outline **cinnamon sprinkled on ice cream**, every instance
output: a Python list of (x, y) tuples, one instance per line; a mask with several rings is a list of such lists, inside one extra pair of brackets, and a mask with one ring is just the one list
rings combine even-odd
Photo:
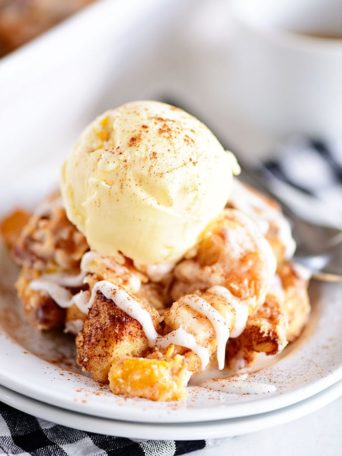
[(200, 235), (212, 219), (218, 215), (225, 205), (231, 193), (233, 174), (238, 173), (239, 169), (234, 156), (225, 150), (206, 126), (182, 110), (169, 105), (150, 101), (140, 101), (123, 105), (100, 116), (86, 128), (77, 144), (63, 165), (61, 179), (62, 193), (68, 217), (86, 237), (92, 249), (106, 255), (112, 255), (118, 250), (134, 260), (144, 264), (153, 264), (175, 261), (196, 244)]

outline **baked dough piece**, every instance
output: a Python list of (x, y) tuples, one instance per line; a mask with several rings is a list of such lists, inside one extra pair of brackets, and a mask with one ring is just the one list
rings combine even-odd
[(276, 201), (255, 189), (235, 179), (231, 199), (229, 200), (228, 207), (234, 208), (243, 212), (253, 219), (255, 225), (263, 234), (271, 246), (279, 264), (285, 260), (291, 258), (295, 249), (295, 243), (292, 237), (290, 224), (283, 214), (281, 207)]
[[(83, 329), (76, 338), (77, 358), (77, 363), (97, 381), (104, 383), (108, 383), (108, 373), (112, 362), (115, 359), (121, 360), (127, 357), (141, 356), (145, 353), (149, 346), (148, 341), (140, 323), (115, 305), (113, 301), (105, 297), (102, 293), (98, 291), (92, 306), (84, 322)], [(141, 301), (141, 305), (150, 313), (156, 328), (159, 328), (159, 322), (160, 318), (158, 312), (151, 306), (147, 303)]]
[(171, 293), (173, 299), (178, 299), (179, 297), (197, 290), (205, 290), (212, 286), (221, 285), (225, 287), (238, 299), (242, 300), (255, 309), (264, 302), (266, 294), (270, 286), (276, 267), (276, 260), (268, 242), (264, 238), (248, 216), (234, 209), (225, 209), (219, 218), (212, 223), (205, 232), (195, 249), (189, 253), (188, 257), (177, 264), (174, 271), (175, 281)]
[(64, 326), (66, 311), (57, 305), (55, 301), (46, 293), (34, 290), (29, 287), (32, 281), (37, 279), (41, 276), (40, 272), (34, 269), (23, 267), (16, 284), (18, 295), (22, 303), (24, 312), (29, 322), (36, 328), (40, 330), (48, 330), (65, 327)]
[(55, 272), (59, 270), (76, 271), (79, 267), (80, 261), (83, 255), (89, 248), (84, 237), (67, 218), (66, 214), (61, 202), (59, 194), (53, 194), (39, 205), (34, 213), (30, 218), (21, 231), (13, 250), (14, 257), (18, 264), (22, 266), (44, 272)]
[[(285, 246), (276, 217), (267, 220), (267, 230), (262, 232), (263, 211), (256, 210), (248, 215), (234, 208), (225, 209), (203, 234), (197, 246), (173, 267), (168, 266), (166, 275), (156, 281), (150, 276), (148, 268), (138, 266), (119, 252), (110, 258), (90, 251), (84, 237), (68, 220), (57, 194), (47, 199), (28, 220), (25, 214), (14, 214), (1, 225), (2, 233), (8, 246), (13, 248), (16, 260), (22, 267), (17, 287), (27, 318), (38, 329), (45, 330), (60, 327), (76, 335), (77, 363), (98, 382), (109, 383), (114, 394), (164, 401), (182, 399), (186, 394), (186, 387), (192, 374), (201, 370), (205, 364), (232, 363), (242, 359), (245, 366), (252, 363), (257, 353), (276, 354), (299, 335), (308, 318), (310, 307), (307, 292), (307, 281), (289, 261), (285, 261)], [(98, 289), (98, 284), (103, 281), (127, 295), (149, 314), (156, 336), (154, 343), (150, 343), (141, 324)], [(32, 280), (52, 280), (51, 274), (65, 282), (60, 285), (72, 300), (61, 308), (50, 296), (48, 291), (31, 288)], [(74, 282), (80, 276), (80, 281), (72, 288), (66, 284), (71, 277)], [(77, 295), (82, 298), (83, 306), (75, 301)], [(227, 337), (222, 345), (222, 330)], [(278, 216), (280, 210), (272, 206)], [(227, 340), (227, 357), (225, 350)]]
[[(224, 211), (203, 236), (192, 258), (181, 261), (175, 268), (175, 281), (172, 293), (180, 296), (164, 314), (165, 330), (165, 337), (171, 343), (159, 346), (159, 350), (149, 354), (149, 362), (127, 357), (119, 362), (114, 360), (115, 368), (111, 369), (109, 376), (111, 388), (113, 392), (131, 396), (137, 396), (155, 400), (172, 400), (175, 396), (184, 397), (186, 384), (185, 378), (189, 379), (191, 374), (200, 370), (217, 356), (218, 365), (223, 369), (225, 361), (225, 349), (230, 333), (236, 336), (244, 329), (249, 313), (253, 313), (262, 305), (274, 274), (275, 260), (270, 247), (257, 231), (251, 228), (249, 219), (237, 211), (231, 209)], [(154, 369), (155, 381), (163, 385), (162, 389), (151, 388), (151, 376), (144, 373), (145, 368)], [(163, 389), (167, 380), (171, 390), (177, 392), (166, 396)], [(183, 369), (174, 369), (175, 362), (177, 366), (184, 365), (188, 368), (186, 376)], [(127, 382), (128, 377), (138, 378), (138, 382)], [(175, 356), (170, 358), (168, 350), (170, 346)]]
[(252, 315), (249, 317), (246, 328), (239, 338), (230, 341), (228, 348), (228, 361), (234, 363), (236, 358), (243, 360), (245, 365), (251, 364), (255, 358), (255, 353), (264, 353), (267, 355), (274, 355), (282, 351), (286, 345), (294, 340), (299, 336), (308, 320), (310, 312), (310, 305), (308, 293), (308, 283), (307, 279), (303, 277), (296, 266), (290, 262), (285, 262), (278, 267), (278, 272), (274, 286), (270, 290), (263, 305)]
[[(41, 330), (47, 330), (64, 327), (66, 310), (60, 307), (56, 303), (46, 292), (35, 290), (30, 287), (33, 280), (40, 279), (44, 274), (55, 273), (62, 273), (74, 275), (79, 273), (80, 261), (88, 246), (84, 237), (69, 221), (62, 206), (59, 194), (55, 193), (42, 202), (32, 215), (24, 211), (17, 210), (4, 220), (1, 225), (1, 231), (8, 246), (11, 250), (17, 263), (22, 267), (16, 286), (20, 298), (23, 304), (24, 311), (28, 319), (33, 326)], [(72, 291), (77, 292), (78, 288)]]

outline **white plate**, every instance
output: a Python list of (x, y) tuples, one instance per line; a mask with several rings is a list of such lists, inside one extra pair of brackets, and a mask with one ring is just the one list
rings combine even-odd
[[(59, 164), (86, 123), (101, 111), (133, 98), (147, 98), (165, 94), (178, 94), (205, 118), (219, 121), (221, 132), (232, 133), (236, 130), (232, 124), (227, 130), (227, 116), (213, 101), (225, 100), (221, 88), (227, 86), (219, 55), (213, 65), (209, 63), (213, 49), (204, 48), (200, 42), (195, 50), (184, 34), (190, 31), (188, 26), (191, 15), (182, 13), (182, 8), (188, 8), (187, 12), (191, 13), (196, 1), (160, 0), (116, 2), (109, 0), (98, 3), (74, 19), (0, 63), (0, 145), (0, 214), (21, 203), (31, 205), (45, 194), (58, 174)], [(16, 317), (15, 297), (13, 286), (15, 273), (5, 258), (0, 258), (0, 383), (33, 398), (85, 414), (145, 422), (194, 422), (249, 415), (276, 409), (304, 399), (328, 387), (341, 378), (341, 314), (340, 310), (341, 290), (338, 286), (329, 286), (316, 289), (313, 314), (308, 327), (301, 339), (290, 347), (278, 363), (255, 375), (255, 380), (274, 383), (278, 388), (277, 393), (266, 396), (237, 396), (192, 389), (188, 401), (177, 404), (160, 404), (139, 400), (126, 400), (115, 397), (75, 370), (70, 341), (59, 335), (52, 336), (36, 334)], [(224, 80), (220, 82), (209, 72), (218, 69)], [(257, 144), (252, 140), (253, 148), (245, 148), (254, 151)], [(90, 36), (89, 29), (100, 32)], [(241, 140), (251, 137), (243, 132)], [(25, 78), (17, 78), (17, 74), (25, 74)], [(211, 112), (209, 117), (202, 115)]]
[(237, 436), (273, 427), (300, 418), (321, 408), (341, 396), (342, 392), (342, 383), (338, 382), (320, 393), (296, 404), (272, 412), (241, 418), (200, 423), (160, 424), (128, 422), (112, 420), (84, 415), (48, 405), (23, 396), (4, 387), (0, 387), (0, 400), (22, 411), (59, 424), (81, 430), (122, 437), (141, 439), (157, 439), (195, 440), (212, 439)]
[(274, 384), (277, 388), (276, 393), (261, 395), (238, 395), (211, 391), (197, 387), (190, 387), (188, 400), (177, 403), (158, 403), (137, 399), (126, 399), (112, 395), (107, 387), (101, 387), (79, 371), (75, 365), (72, 339), (60, 334), (41, 334), (32, 330), (21, 317), (13, 286), (16, 270), (4, 251), (0, 261), (0, 384), (27, 396), (46, 403), (82, 413), (101, 417), (131, 421), (165, 423), (196, 422), (240, 417), (266, 412), (290, 405), (307, 398), (328, 387), (342, 378), (341, 358), (342, 346), (340, 305), (342, 288), (337, 284), (314, 286), (312, 292), (313, 311), (308, 325), (300, 339), (285, 350), (280, 359), (261, 370), (249, 375), (254, 381)]

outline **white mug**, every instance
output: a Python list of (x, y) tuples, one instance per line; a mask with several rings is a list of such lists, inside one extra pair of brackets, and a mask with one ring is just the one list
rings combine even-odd
[[(331, 137), (342, 136), (342, 0), (237, 0), (232, 5), (233, 29), (232, 56), (230, 82), (235, 112), (246, 124), (276, 136), (299, 133)], [(335, 35), (332, 39), (321, 38), (317, 35)]]

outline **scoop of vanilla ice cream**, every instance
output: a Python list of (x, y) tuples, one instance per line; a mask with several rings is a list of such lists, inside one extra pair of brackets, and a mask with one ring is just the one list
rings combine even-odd
[(163, 103), (148, 101), (139, 101), (123, 105), (100, 116), (87, 127), (62, 167), (61, 180), (61, 189), (68, 217), (85, 236), (91, 248), (104, 255), (110, 255), (120, 251), (135, 261), (146, 265), (176, 261), (189, 249), (195, 245), (200, 235), (212, 219), (216, 217), (225, 205), (231, 193), (233, 174), (239, 171), (236, 160), (230, 152), (226, 152), (208, 128), (196, 119), (180, 109)]

